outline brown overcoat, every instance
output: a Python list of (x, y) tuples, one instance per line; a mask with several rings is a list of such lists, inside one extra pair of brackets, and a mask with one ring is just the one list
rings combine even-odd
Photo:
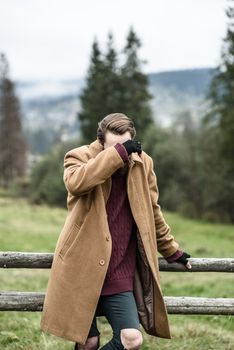
[[(42, 330), (74, 342), (85, 344), (94, 315), (111, 256), (112, 242), (107, 219), (106, 204), (111, 188), (111, 175), (118, 169), (124, 166), (124, 162), (114, 146), (105, 149), (97, 139), (91, 143), (75, 148), (66, 153), (64, 157), (64, 174), (63, 179), (68, 193), (67, 202), (68, 214), (56, 245), (43, 306), (40, 326)], [(134, 294), (141, 324), (147, 333), (153, 336), (171, 339), (167, 312), (160, 285), (157, 251), (164, 257), (170, 256), (180, 248), (178, 243), (172, 235), (170, 226), (166, 223), (158, 203), (158, 192), (157, 181), (152, 158), (143, 150), (140, 155), (136, 152), (129, 155), (129, 167), (127, 177), (127, 192), (132, 213), (137, 226), (137, 266), (134, 278)]]

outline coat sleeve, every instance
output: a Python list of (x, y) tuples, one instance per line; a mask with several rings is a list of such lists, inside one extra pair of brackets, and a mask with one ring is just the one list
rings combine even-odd
[(171, 228), (166, 222), (162, 213), (160, 205), (158, 204), (159, 192), (157, 184), (157, 178), (154, 171), (153, 160), (150, 156), (150, 165), (148, 175), (148, 180), (150, 192), (151, 199), (154, 215), (155, 225), (156, 231), (157, 249), (162, 256), (166, 258), (170, 256), (180, 249), (179, 244), (174, 238), (171, 232)]
[(89, 192), (96, 186), (103, 183), (108, 178), (119, 168), (124, 165), (124, 161), (115, 146), (110, 146), (102, 151), (94, 158), (89, 159), (88, 161), (84, 161), (83, 151), (79, 153), (79, 148), (67, 152), (64, 157), (64, 170), (63, 179), (66, 189), (74, 196), (80, 196), (85, 194)]

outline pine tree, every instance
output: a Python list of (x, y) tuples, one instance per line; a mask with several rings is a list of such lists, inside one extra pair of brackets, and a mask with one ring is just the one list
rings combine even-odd
[(27, 146), (22, 132), (21, 117), (20, 104), (15, 92), (14, 84), (8, 77), (9, 69), (9, 65), (5, 55), (2, 53), (0, 56), (0, 185), (8, 188), (12, 181), (25, 175), (26, 167), (26, 154)]
[(125, 62), (123, 66), (119, 68), (118, 61), (118, 57), (113, 44), (113, 33), (108, 32), (107, 50), (106, 54), (102, 54), (96, 38), (92, 46), (91, 62), (88, 71), (86, 82), (86, 86), (83, 90), (80, 98), (82, 110), (78, 115), (78, 119), (80, 124), (82, 139), (81, 143), (90, 143), (96, 134), (98, 122), (106, 115), (112, 113), (125, 113), (134, 120), (137, 130), (137, 135), (138, 139), (143, 139), (144, 131), (152, 124), (152, 111), (150, 107), (149, 102), (152, 96), (148, 93), (148, 77), (141, 72), (141, 62), (137, 56), (137, 51), (140, 46), (140, 42), (132, 28), (127, 38), (127, 44), (123, 51), (126, 56)]
[(220, 129), (221, 145), (221, 155), (231, 162), (234, 170), (234, 160), (233, 156), (234, 152), (234, 7), (228, 7), (225, 12), (230, 22), (229, 23), (226, 35), (224, 39), (221, 54), (221, 62), (215, 70), (215, 74), (211, 82), (210, 88), (207, 95), (208, 98), (211, 102), (211, 108), (204, 120), (206, 124), (216, 126)]
[[(217, 180), (213, 187), (214, 192), (210, 201), (215, 209), (218, 211), (224, 211), (232, 222), (234, 222), (234, 143), (234, 7), (230, 6), (225, 11), (229, 21), (226, 36), (224, 39), (221, 51), (221, 62), (215, 70), (207, 95), (207, 97), (210, 102), (210, 109), (204, 118), (204, 124), (209, 130), (212, 133), (217, 137), (214, 138), (217, 146), (216, 154), (214, 156), (218, 164), (218, 173), (215, 168), (213, 178), (218, 175), (219, 177), (219, 184)], [(208, 181), (211, 182), (212, 178)]]
[(106, 112), (105, 103), (105, 98), (106, 98), (104, 89), (105, 83), (105, 63), (104, 63), (97, 39), (95, 39), (93, 45), (92, 44), (91, 60), (86, 80), (86, 85), (81, 94), (80, 98), (82, 109), (80, 113), (78, 113), (78, 120), (79, 120), (82, 139), (81, 143), (90, 143), (93, 139), (96, 134), (98, 122), (103, 116)]
[(104, 59), (105, 69), (106, 94), (105, 95), (106, 114), (112, 113), (116, 112), (121, 113), (122, 109), (121, 108), (121, 97), (124, 91), (121, 89), (118, 63), (118, 59), (116, 51), (114, 48), (114, 43), (113, 36), (112, 32), (109, 32), (108, 35), (107, 48), (107, 52)]
[(132, 27), (131, 27), (127, 36), (127, 42), (124, 48), (123, 52), (125, 55), (125, 61), (121, 69), (121, 91), (125, 92), (122, 94), (120, 103), (122, 111), (133, 119), (136, 127), (137, 133), (137, 138), (143, 140), (143, 136), (145, 131), (153, 122), (152, 110), (150, 106), (149, 102), (153, 96), (149, 93), (148, 88), (149, 83), (148, 76), (141, 71), (141, 64), (146, 62), (139, 59), (138, 56), (138, 50), (141, 46), (141, 42), (134, 31)]

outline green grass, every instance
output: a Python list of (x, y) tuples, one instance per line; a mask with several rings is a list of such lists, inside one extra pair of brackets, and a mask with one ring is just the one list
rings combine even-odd
[[(0, 198), (0, 248), (3, 251), (53, 252), (59, 234), (63, 225), (67, 210), (45, 206), (28, 205), (26, 201), (21, 199)], [(169, 315), (170, 326), (173, 339), (164, 339), (150, 336), (142, 329), (144, 341), (141, 349), (179, 350), (204, 350), (230, 350), (234, 348), (234, 316), (182, 315)], [(233, 257), (233, 225), (213, 224), (203, 221), (190, 220), (164, 211), (164, 215), (168, 224), (171, 226), (174, 237), (179, 242), (182, 249), (191, 254), (192, 257)], [(12, 350), (61, 349), (73, 349), (74, 343), (41, 331), (39, 327), (41, 312), (0, 312), (0, 349)], [(233, 274), (225, 273), (202, 273), (160, 272), (161, 284), (164, 296), (191, 296), (214, 297), (233, 297)], [(0, 269), (1, 291), (45, 291), (50, 269)], [(101, 347), (110, 339), (112, 335), (110, 326), (104, 317), (99, 317), (98, 326), (101, 333)]]

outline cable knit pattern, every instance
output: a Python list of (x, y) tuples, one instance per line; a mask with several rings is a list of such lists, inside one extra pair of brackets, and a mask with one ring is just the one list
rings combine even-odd
[[(136, 233), (137, 226), (133, 217), (130, 206), (126, 189), (126, 178), (128, 170), (128, 154), (126, 149), (122, 144), (118, 143), (114, 146), (119, 153), (125, 163), (124, 167), (120, 168), (114, 173), (112, 175), (112, 183), (111, 192), (106, 205), (106, 209), (109, 228), (112, 239), (112, 251), (110, 261), (101, 292), (101, 295), (110, 295), (126, 291), (133, 291), (133, 283), (136, 264), (136, 250), (137, 246)], [(166, 258), (168, 262), (172, 262), (183, 254), (183, 251), (179, 250), (171, 256)]]
[(167, 262), (169, 263), (173, 262), (181, 256), (183, 255), (183, 251), (181, 250), (177, 250), (174, 254), (169, 257), (166, 258)]
[(113, 146), (117, 149), (117, 150), (121, 156), (124, 162), (127, 162), (128, 160), (128, 153), (126, 149), (122, 144), (118, 143)]
[(128, 155), (125, 147), (118, 143), (115, 146), (121, 156), (126, 163), (124, 168), (119, 168), (112, 176), (112, 183), (111, 192), (106, 205), (107, 214), (109, 227), (112, 239), (112, 252), (107, 272), (102, 289), (101, 295), (109, 295), (125, 291), (133, 291), (133, 281), (136, 264), (136, 225), (130, 207), (126, 189), (126, 179), (128, 167), (127, 168)]

